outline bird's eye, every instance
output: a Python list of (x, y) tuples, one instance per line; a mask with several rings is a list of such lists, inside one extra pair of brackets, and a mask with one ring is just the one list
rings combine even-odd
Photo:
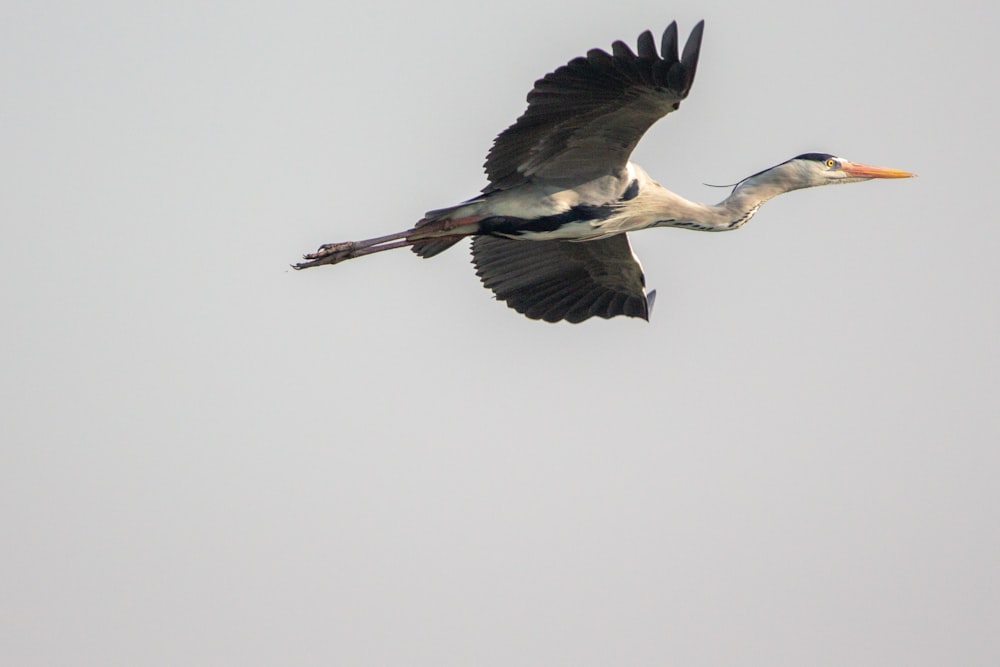
[(837, 162), (835, 159), (831, 158), (826, 161), (826, 166), (829, 168), (833, 168), (836, 166)]

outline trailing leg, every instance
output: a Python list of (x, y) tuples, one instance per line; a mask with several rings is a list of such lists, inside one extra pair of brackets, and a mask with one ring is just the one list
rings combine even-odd
[(304, 255), (305, 261), (292, 265), (297, 270), (323, 265), (334, 264), (357, 257), (402, 247), (413, 246), (414, 251), (420, 256), (429, 257), (439, 253), (465, 237), (476, 233), (478, 229), (478, 219), (438, 220), (398, 233), (359, 241), (332, 243), (321, 246), (315, 252)]

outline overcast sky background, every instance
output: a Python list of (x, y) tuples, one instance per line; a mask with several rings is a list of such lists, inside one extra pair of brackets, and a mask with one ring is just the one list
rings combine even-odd
[[(0, 356), (0, 663), (7, 665), (1000, 665), (1000, 237), (996, 209), (998, 159), (995, 11), (911, 2), (766, 3), (514, 0), (498, 4), (379, 2), (91, 2), (7, 3), (0, 19), (0, 266)], [(485, 184), (480, 165), (494, 136), (519, 116), (532, 81), (573, 57), (678, 19), (683, 36), (703, 17), (707, 24), (697, 81), (682, 109), (649, 131), (633, 158), (664, 185), (692, 199), (716, 201), (726, 194), (701, 183), (729, 183), (802, 152), (817, 151), (920, 173), (920, 178), (796, 192), (771, 202), (738, 234), (656, 230), (632, 236), (658, 300), (650, 323), (623, 318), (575, 325), (529, 322), (480, 287), (464, 247), (425, 262), (404, 251), (299, 273), (287, 265), (319, 244), (401, 231), (428, 210), (470, 198)]]

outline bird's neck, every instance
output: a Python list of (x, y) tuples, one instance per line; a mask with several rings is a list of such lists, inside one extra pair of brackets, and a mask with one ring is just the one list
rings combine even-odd
[(671, 192), (665, 190), (660, 194), (669, 200), (670, 209), (677, 212), (671, 219), (658, 221), (657, 226), (666, 226), (693, 229), (701, 231), (726, 231), (737, 229), (747, 223), (764, 203), (773, 197), (788, 191), (788, 188), (776, 183), (751, 178), (738, 185), (726, 199), (714, 205), (691, 202)]
[(788, 191), (787, 187), (776, 183), (764, 181), (756, 181), (752, 178), (747, 181), (735, 187), (731, 194), (721, 202), (713, 207), (719, 211), (722, 218), (729, 218), (725, 225), (725, 229), (737, 229), (750, 220), (763, 203), (778, 195)]

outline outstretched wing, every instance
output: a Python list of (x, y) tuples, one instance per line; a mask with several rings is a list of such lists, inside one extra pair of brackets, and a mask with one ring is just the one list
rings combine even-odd
[(611, 55), (600, 49), (593, 50), (538, 80), (527, 98), (528, 108), (516, 122), (497, 137), (484, 163), (490, 182), (485, 191), (509, 188), (524, 182), (542, 180), (581, 182), (609, 174), (617, 176), (624, 169), (630, 154), (646, 130), (658, 119), (676, 109), (689, 92), (695, 74), (704, 24), (702, 20), (694, 27), (679, 59), (676, 22), (671, 23), (664, 32), (659, 55), (652, 34), (647, 30), (638, 38), (638, 56), (622, 41), (614, 42)]
[(472, 248), (473, 260), (483, 284), (494, 292), (498, 300), (506, 301), (508, 306), (532, 319), (541, 319), (551, 322), (562, 320), (578, 323), (593, 316), (608, 318), (624, 315), (648, 320), (655, 292), (645, 293), (643, 271), (632, 251), (626, 235), (620, 234), (603, 239), (581, 242), (556, 240), (542, 241), (525, 241), (486, 236), (475, 237)]

